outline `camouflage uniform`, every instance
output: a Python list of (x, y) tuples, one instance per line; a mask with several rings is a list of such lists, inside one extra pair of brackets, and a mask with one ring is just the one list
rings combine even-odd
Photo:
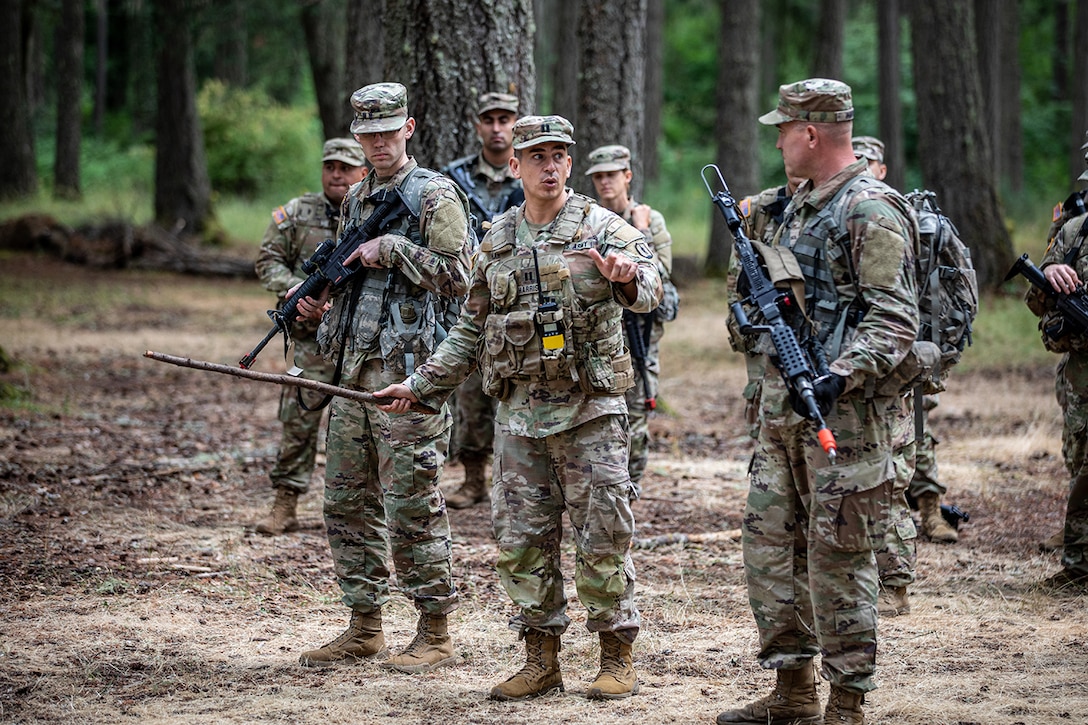
[[(505, 590), (521, 611), (509, 624), (517, 631), (536, 630), (558, 637), (569, 625), (560, 567), (561, 519), (565, 510), (575, 531), (577, 593), (588, 612), (588, 629), (613, 632), (630, 643), (638, 633), (639, 617), (634, 600), (634, 571), (629, 551), (633, 530), (627, 463), (627, 411), (622, 393), (632, 384), (631, 361), (622, 344), (621, 307), (647, 313), (660, 302), (661, 287), (650, 249), (639, 232), (591, 200), (568, 190), (568, 199), (554, 222), (541, 228), (525, 222), (523, 206), (500, 215), (482, 243), (462, 317), (432, 358), (406, 381), (421, 402), (440, 397), (464, 379), (480, 359), (485, 391), (498, 398), (495, 462), (491, 496), (494, 531), (499, 544), (498, 570)], [(586, 251), (592, 248), (637, 260), (638, 298), (631, 304), (601, 275)], [(538, 310), (540, 292), (560, 303), (559, 348), (544, 346), (557, 315)]]
[[(838, 439), (838, 460), (831, 466), (816, 438), (815, 425), (793, 412), (784, 382), (768, 360), (762, 391), (760, 432), (751, 464), (749, 495), (743, 525), (743, 548), (749, 595), (760, 636), (760, 663), (767, 668), (794, 670), (808, 666), (814, 656), (821, 654), (821, 674), (833, 684), (833, 694), (845, 692), (855, 697), (875, 687), (878, 579), (874, 550), (882, 545), (890, 521), (895, 472), (891, 451), (901, 397), (876, 393), (877, 384), (905, 358), (919, 330), (913, 265), (918, 231), (905, 200), (893, 190), (865, 173), (865, 161), (856, 161), (816, 188), (806, 181), (794, 196), (773, 243), (791, 248), (805, 271), (806, 312), (814, 318), (833, 374), (843, 377), (846, 386), (825, 420)], [(759, 119), (771, 126), (798, 119), (794, 97), (825, 105), (803, 111), (810, 122), (842, 122), (853, 117), (848, 87), (838, 82), (819, 80), (781, 87), (779, 109)], [(820, 240), (810, 230), (825, 209), (833, 220), (845, 219), (846, 247)], [(838, 299), (825, 317), (817, 313), (821, 287)], [(860, 319), (849, 311), (855, 300), (867, 310)], [(850, 320), (836, 345), (838, 322)]]

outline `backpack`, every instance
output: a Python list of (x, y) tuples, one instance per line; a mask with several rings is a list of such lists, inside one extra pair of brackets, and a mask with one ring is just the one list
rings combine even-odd
[(914, 210), (919, 226), (920, 247), (916, 259), (916, 273), (920, 322), (918, 340), (934, 342), (940, 349), (940, 361), (933, 375), (922, 382), (924, 393), (937, 393), (944, 389), (943, 381), (951, 367), (958, 363), (964, 350), (972, 341), (972, 325), (978, 311), (979, 296), (976, 276), (969, 249), (960, 238), (954, 224), (939, 209), (934, 191), (914, 190), (905, 197)]
[(1052, 222), (1047, 234), (1047, 250), (1051, 246), (1058, 232), (1069, 220), (1082, 215), (1087, 212), (1085, 200), (1088, 195), (1088, 189), (1080, 191), (1073, 192), (1066, 200), (1055, 205), (1052, 216)]

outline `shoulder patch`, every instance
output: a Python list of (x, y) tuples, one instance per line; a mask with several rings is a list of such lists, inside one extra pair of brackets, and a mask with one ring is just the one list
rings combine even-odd
[(1052, 214), (1052, 223), (1059, 221), (1062, 215), (1063, 211), (1063, 204), (1060, 202), (1054, 206)]
[(741, 216), (745, 218), (749, 217), (751, 213), (751, 197), (747, 197), (740, 201), (738, 206), (738, 210)]
[(272, 217), (274, 222), (277, 226), (282, 224), (288, 220), (288, 215), (284, 206), (278, 206), (272, 213)]
[(641, 257), (648, 260), (652, 260), (654, 257), (654, 251), (650, 244), (644, 241), (637, 241), (634, 245), (635, 252)]

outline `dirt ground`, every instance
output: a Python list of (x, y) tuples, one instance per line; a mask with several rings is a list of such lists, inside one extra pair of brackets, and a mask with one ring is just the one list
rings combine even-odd
[[(372, 664), (315, 671), (297, 666), (298, 653), (335, 637), (346, 623), (322, 527), (320, 469), (302, 503), (302, 531), (273, 539), (245, 531), (272, 500), (267, 479), (278, 441), (276, 387), (146, 360), (145, 349), (232, 364), (267, 332), (267, 296), (255, 282), (211, 280), (145, 272), (103, 272), (18, 254), (0, 259), (0, 345), (20, 363), (0, 379), (23, 392), (22, 404), (0, 409), (0, 721), (15, 723), (222, 722), (513, 723), (710, 723), (718, 712), (766, 693), (774, 679), (753, 661), (757, 638), (745, 593), (739, 540), (727, 533), (700, 543), (676, 543), (635, 550), (643, 628), (634, 653), (642, 690), (632, 699), (601, 704), (583, 698), (596, 669), (597, 645), (568, 581), (572, 625), (560, 656), (568, 691), (563, 695), (513, 705), (487, 701), (487, 689), (521, 666), (522, 649), (504, 623), (513, 612), (492, 568), (496, 553), (486, 507), (452, 512), (455, 569), (463, 603), (450, 620), (460, 659), (455, 666), (417, 677), (387, 672)], [(1058, 555), (1040, 552), (1037, 544), (1061, 527), (1066, 487), (1051, 367), (1015, 369), (992, 359), (957, 371), (933, 418), (949, 500), (971, 514), (956, 546), (921, 542), (911, 615), (880, 622), (879, 687), (866, 701), (870, 722), (920, 725), (1088, 723), (1088, 598), (1049, 595), (1033, 585), (1058, 569)], [(639, 538), (732, 531), (740, 526), (750, 450), (741, 422), (742, 363), (728, 349), (718, 288), (706, 282), (684, 290), (683, 309), (663, 340), (663, 409), (652, 421), (654, 441), (643, 499), (635, 504)], [(399, 595), (387, 610), (387, 638), (396, 650), (413, 635), (414, 612)], [(278, 342), (263, 352), (257, 368), (277, 372)], [(443, 486), (456, 486), (460, 469), (451, 466)]]

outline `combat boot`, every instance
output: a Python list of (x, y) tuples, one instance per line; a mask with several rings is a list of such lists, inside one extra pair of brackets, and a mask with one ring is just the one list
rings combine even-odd
[(906, 586), (890, 587), (885, 587), (882, 585), (880, 591), (878, 605), (878, 615), (888, 617), (903, 616), (910, 613), (910, 605)]
[(1059, 551), (1064, 547), (1064, 529), (1061, 529), (1054, 534), (1039, 545), (1040, 550), (1044, 552)]
[(482, 454), (470, 453), (461, 453), (461, 459), (465, 473), (465, 478), (461, 487), (446, 497), (447, 508), (460, 509), (468, 508), (488, 499), (486, 476), (487, 456)]
[(592, 699), (619, 699), (626, 698), (638, 693), (639, 687), (637, 676), (633, 668), (632, 657), (632, 644), (624, 642), (615, 632), (603, 631), (599, 633), (601, 651), (600, 658), (600, 670), (596, 678), (587, 691), (587, 698)]
[(716, 720), (717, 725), (817, 725), (822, 718), (813, 665), (810, 661), (800, 668), (791, 670), (778, 669), (775, 688), (769, 695), (742, 708), (726, 711), (719, 714)]
[(383, 667), (411, 674), (425, 673), (444, 665), (452, 664), (456, 659), (451, 637), (448, 632), (446, 615), (432, 615), (421, 613), (417, 625), (417, 632), (411, 643), (400, 653), (390, 658), (382, 664)]
[(865, 720), (862, 708), (864, 701), (864, 694), (852, 692), (832, 685), (826, 710), (824, 716), (823, 725), (865, 725)]
[(923, 535), (928, 536), (931, 541), (941, 543), (954, 543), (958, 541), (958, 533), (943, 517), (941, 513), (939, 493), (927, 492), (916, 497), (921, 521), (921, 527)]
[(384, 658), (387, 654), (382, 626), (381, 610), (364, 613), (353, 610), (349, 626), (347, 630), (331, 642), (317, 649), (304, 652), (300, 657), (300, 665), (305, 666), (332, 666), (340, 664), (353, 664), (363, 660)]
[(504, 701), (519, 701), (539, 696), (557, 690), (561, 692), (565, 690), (558, 662), (558, 653), (561, 648), (560, 637), (547, 634), (538, 630), (526, 630), (524, 636), (526, 651), (526, 664), (516, 673), (500, 684), (492, 688), (489, 695), (490, 699)]
[(267, 535), (278, 535), (288, 532), (295, 531), (299, 528), (296, 511), (299, 494), (297, 490), (279, 486), (275, 488), (276, 494), (272, 508), (269, 514), (256, 523), (255, 530), (259, 533)]

